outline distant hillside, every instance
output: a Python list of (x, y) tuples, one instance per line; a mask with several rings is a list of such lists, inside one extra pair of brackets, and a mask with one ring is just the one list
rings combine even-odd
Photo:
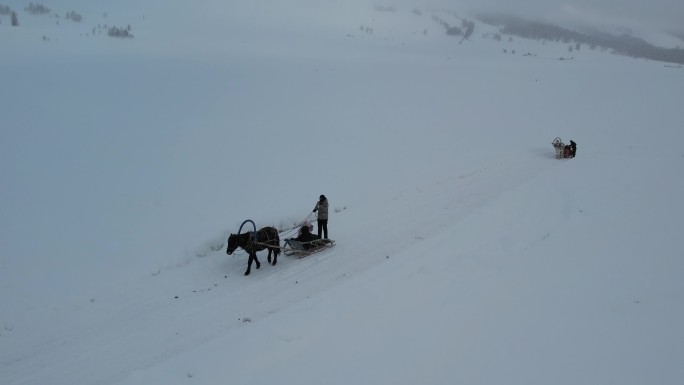
[(670, 30), (672, 31), (668, 31), (669, 34), (683, 41), (684, 43), (684, 31), (676, 31)]
[(616, 54), (671, 63), (684, 64), (684, 49), (679, 48), (665, 48), (652, 45), (644, 40), (627, 34), (623, 34), (619, 36), (598, 32), (587, 34), (563, 28), (550, 24), (527, 20), (507, 15), (490, 13), (477, 15), (477, 18), (484, 23), (499, 27), (501, 33), (532, 39), (536, 39), (570, 43), (588, 44), (592, 49), (598, 47), (612, 50)]
[(57, 11), (39, 3), (31, 3), (23, 9), (23, 13), (15, 10), (6, 5), (0, 4), (0, 16), (10, 16), (11, 20), (8, 24), (13, 27), (24, 28), (27, 24), (29, 29), (36, 25), (33, 23), (24, 23), (25, 18), (33, 21), (38, 20), (42, 20), (44, 26), (46, 20), (50, 20), (49, 25), (52, 27), (42, 29), (40, 37), (43, 41), (49, 41), (53, 40), (51, 33), (57, 30), (60, 26), (62, 21), (69, 21), (78, 24), (85, 20), (92, 24), (88, 27), (83, 22), (81, 36), (91, 36), (102, 35), (104, 31), (108, 37), (127, 39), (133, 38), (131, 23), (120, 27), (106, 23), (108, 16), (106, 11), (98, 16), (91, 15), (85, 18), (82, 14), (74, 10), (63, 11)]

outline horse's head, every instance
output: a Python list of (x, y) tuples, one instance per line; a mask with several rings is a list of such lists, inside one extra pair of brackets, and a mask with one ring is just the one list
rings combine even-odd
[(229, 238), (228, 239), (227, 254), (230, 255), (237, 249), (238, 245), (238, 236), (234, 234), (230, 234)]

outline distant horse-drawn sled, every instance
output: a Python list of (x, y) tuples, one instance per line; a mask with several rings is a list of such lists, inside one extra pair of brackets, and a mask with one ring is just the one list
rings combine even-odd
[[(285, 239), (284, 243), (281, 247), (280, 240), (280, 235), (277, 229), (273, 227), (264, 227), (258, 230), (252, 220), (245, 220), (240, 227), (238, 233), (229, 235), (226, 253), (230, 256), (239, 247), (246, 251), (249, 256), (247, 269), (244, 275), (250, 275), (252, 263), (256, 262), (256, 268), (259, 269), (261, 265), (257, 257), (256, 252), (268, 249), (268, 254), (267, 261), (274, 266), (276, 265), (278, 256), (281, 251), (286, 255), (294, 255), (300, 258), (304, 257), (332, 247), (336, 244), (334, 240), (326, 239), (322, 239), (311, 232), (311, 225), (306, 221), (299, 229), (298, 237)], [(253, 231), (241, 233), (243, 226), (247, 223), (251, 223), (253, 227)]]
[(556, 137), (551, 144), (552, 144), (555, 150), (555, 158), (557, 159), (570, 158), (574, 158), (576, 153), (576, 143), (572, 140), (570, 140), (570, 144), (566, 145), (566, 144), (562, 142), (561, 138)]

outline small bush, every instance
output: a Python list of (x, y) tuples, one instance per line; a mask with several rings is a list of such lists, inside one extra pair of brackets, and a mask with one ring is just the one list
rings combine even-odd
[(448, 28), (446, 32), (447, 34), (448, 35), (453, 36), (457, 36), (462, 35), (463, 32), (462, 31), (459, 27), (455, 26), (454, 27)]
[(35, 15), (44, 14), (48, 14), (52, 11), (49, 8), (42, 4), (38, 4), (30, 3), (28, 7), (25, 8), (25, 11), (29, 13)]
[(121, 38), (131, 38), (135, 37), (130, 33), (131, 28), (129, 25), (127, 28), (111, 27), (108, 30), (108, 34), (110, 37)]
[(66, 18), (75, 22), (81, 22), (82, 20), (82, 16), (76, 12), (75, 11), (71, 11), (66, 13)]

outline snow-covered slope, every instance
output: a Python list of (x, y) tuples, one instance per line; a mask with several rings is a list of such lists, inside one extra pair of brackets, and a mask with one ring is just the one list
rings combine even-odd
[[(77, 26), (45, 17), (21, 15), (22, 27), (13, 29), (2, 16), (0, 45), (12, 48), (0, 61), (2, 73), (0, 167), (0, 384), (178, 384), (186, 382), (252, 384), (388, 383), (469, 384), (673, 384), (683, 377), (684, 333), (681, 230), (684, 153), (676, 146), (682, 139), (680, 105), (684, 95), (682, 71), (659, 63), (614, 56), (585, 48), (569, 53), (566, 46), (512, 39), (492, 40), (493, 29), (478, 23), (471, 40), (448, 36), (432, 16), (460, 24), (452, 13), (400, 8), (388, 13), (356, 4), (276, 6), (267, 2), (200, 2), (193, 7), (179, 3), (66, 4), (54, 12), (81, 11), (85, 19)], [(276, 267), (266, 264), (245, 278), (246, 254), (225, 255), (225, 240), (245, 219), (286, 229), (308, 216), (319, 194), (325, 194), (331, 202), (330, 236), (338, 242), (334, 249), (302, 259), (281, 256)], [(578, 142), (578, 158), (555, 161), (550, 142), (557, 136)], [(134, 39), (120, 40), (91, 32), (99, 24), (131, 26)]]

